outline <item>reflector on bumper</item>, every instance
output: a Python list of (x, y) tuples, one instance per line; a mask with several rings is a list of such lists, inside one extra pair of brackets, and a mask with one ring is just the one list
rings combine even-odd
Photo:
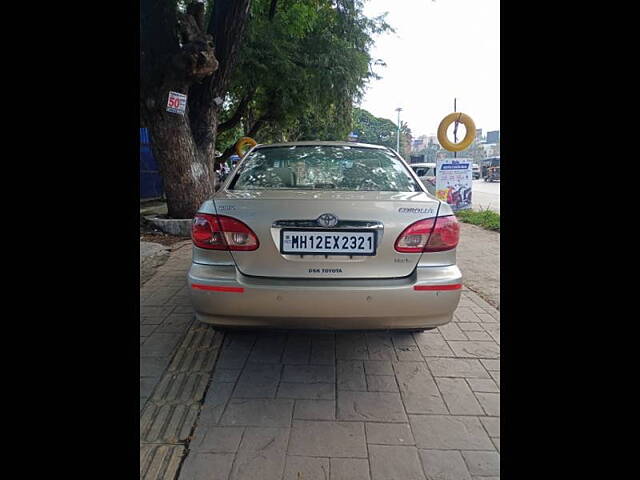
[(211, 291), (228, 292), (233, 292), (240, 293), (244, 292), (244, 288), (240, 287), (217, 286), (212, 286), (197, 284), (193, 284), (190, 286), (194, 289), (198, 289)]
[(414, 290), (427, 290), (431, 291), (446, 290), (458, 290), (462, 288), (462, 284), (458, 283), (460, 284), (440, 285), (418, 285), (414, 286)]

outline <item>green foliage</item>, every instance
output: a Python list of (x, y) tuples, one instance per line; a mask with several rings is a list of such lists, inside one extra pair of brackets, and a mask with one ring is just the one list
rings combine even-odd
[(352, 117), (352, 129), (359, 135), (358, 142), (382, 145), (395, 149), (396, 144), (397, 124), (388, 119), (376, 117), (366, 110), (354, 107)]
[[(352, 130), (359, 135), (358, 141), (364, 143), (368, 143), (386, 146), (395, 150), (397, 145), (397, 124), (390, 120), (385, 118), (376, 117), (366, 110), (358, 108), (354, 108), (352, 114)], [(406, 159), (408, 158), (410, 146), (411, 131), (407, 124), (401, 121), (400, 138), (400, 154)]]
[(478, 211), (472, 210), (458, 210), (455, 214), (458, 219), (463, 222), (473, 224), (489, 230), (500, 232), (500, 214), (487, 209)]
[[(382, 16), (371, 20), (362, 14), (363, 1), (356, 0), (279, 0), (274, 18), (269, 18), (270, 0), (254, 0), (245, 39), (241, 48), (239, 62), (235, 70), (226, 108), (221, 120), (229, 119), (244, 96), (249, 96), (251, 100), (242, 120), (244, 135), (259, 123), (261, 129), (255, 134), (257, 142), (288, 141), (307, 139), (336, 140), (345, 139), (351, 127), (351, 105), (361, 99), (368, 80), (375, 76), (369, 67), (372, 62), (369, 52), (374, 35), (391, 29)], [(218, 143), (218, 151), (227, 148), (225, 135)]]

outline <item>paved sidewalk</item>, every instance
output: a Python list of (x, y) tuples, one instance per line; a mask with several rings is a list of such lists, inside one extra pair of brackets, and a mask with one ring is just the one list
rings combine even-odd
[(223, 334), (192, 319), (185, 278), (192, 252), (189, 243), (175, 251), (141, 291), (141, 478), (174, 480), (227, 479), (287, 479), (302, 480), (373, 479), (474, 480), (499, 478), (500, 418), (500, 329), (499, 312), (471, 291), (465, 290), (453, 323), (429, 332), (412, 334), (382, 332), (354, 333), (242, 332)]
[(474, 225), (461, 222), (460, 241), (456, 250), (457, 258), (457, 263), (463, 275), (463, 281), (465, 286), (477, 293), (495, 307), (499, 309), (500, 299), (500, 233), (490, 231)]

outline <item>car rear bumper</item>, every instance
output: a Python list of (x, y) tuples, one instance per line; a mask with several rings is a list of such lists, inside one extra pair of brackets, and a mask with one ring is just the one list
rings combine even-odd
[(193, 263), (188, 274), (189, 289), (196, 316), (201, 321), (223, 327), (257, 327), (311, 329), (391, 329), (432, 328), (449, 322), (460, 300), (462, 276), (456, 265), (440, 267), (419, 267), (408, 277), (396, 279), (332, 280), (318, 279), (282, 279), (246, 276), (237, 271), (236, 266), (221, 266), (203, 265)]

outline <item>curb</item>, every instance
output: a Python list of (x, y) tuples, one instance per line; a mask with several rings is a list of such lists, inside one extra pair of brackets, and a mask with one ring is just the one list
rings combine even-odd
[(163, 232), (176, 236), (189, 237), (191, 236), (191, 227), (192, 219), (167, 219), (159, 218), (156, 216), (146, 216), (143, 218)]

